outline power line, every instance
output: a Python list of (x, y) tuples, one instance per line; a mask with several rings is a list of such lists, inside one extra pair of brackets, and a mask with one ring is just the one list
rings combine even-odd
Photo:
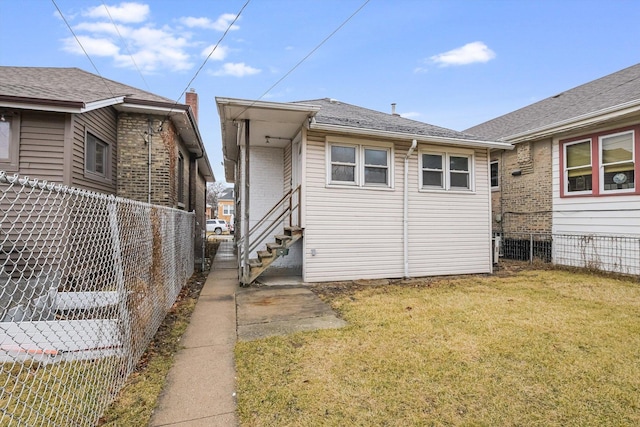
[(184, 95), (191, 85), (194, 80), (196, 79), (200, 72), (213, 54), (217, 49), (222, 41), (226, 36), (240, 16), (251, 0), (247, 0), (233, 20), (229, 25), (202, 64), (198, 69), (191, 80), (188, 83), (185, 88), (182, 92), (177, 98), (176, 103)]
[(363, 4), (356, 10), (344, 21), (333, 31), (296, 64), (286, 73), (270, 87), (259, 97), (255, 100), (248, 106), (239, 113), (233, 120), (235, 120), (239, 117), (246, 111), (254, 105), (254, 104), (265, 96), (278, 85), (296, 69), (342, 28), (357, 14), (368, 4), (370, 0), (365, 0)]
[(107, 6), (103, 0), (102, 3), (105, 10), (120, 39), (128, 53), (138, 73), (142, 79), (148, 91), (151, 92), (151, 90), (147, 82), (137, 64), (134, 57), (130, 51), (128, 45), (122, 36), (118, 28), (113, 19)]

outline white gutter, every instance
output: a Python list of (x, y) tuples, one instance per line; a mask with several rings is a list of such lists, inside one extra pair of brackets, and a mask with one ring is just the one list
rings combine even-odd
[(388, 138), (399, 140), (417, 140), (432, 143), (439, 143), (458, 146), (471, 147), (493, 148), (510, 150), (514, 148), (511, 143), (492, 141), (488, 141), (469, 139), (464, 139), (405, 133), (400, 132), (386, 131), (364, 128), (357, 128), (348, 126), (325, 124), (313, 122), (309, 126), (310, 129), (332, 132), (337, 132), (360, 135), (365, 134), (369, 136)]
[[(242, 99), (217, 97), (215, 99), (218, 105), (218, 109), (220, 113), (220, 106), (231, 107), (245, 107), (243, 114), (250, 108), (263, 109), (281, 110), (295, 112), (303, 112), (314, 113), (318, 112), (321, 108), (320, 106), (316, 105), (292, 103), (286, 103), (263, 101), (248, 100)], [(240, 117), (228, 117), (226, 118), (236, 120), (247, 118), (244, 116)]]
[(408, 241), (408, 188), (409, 190), (408, 181), (408, 177), (409, 159), (413, 152), (417, 146), (417, 140), (413, 139), (412, 143), (404, 159), (404, 183), (403, 206), (403, 241), (404, 277), (409, 278)]
[(122, 104), (125, 96), (122, 96), (89, 103), (82, 103), (82, 107), (76, 107), (61, 105), (49, 105), (48, 103), (28, 102), (16, 102), (12, 101), (3, 103), (3, 107), (29, 110), (33, 110), (51, 112), (70, 113), (79, 114), (108, 106)]
[(514, 143), (521, 142), (532, 138), (548, 136), (560, 132), (584, 127), (604, 121), (640, 111), (640, 100), (636, 100), (592, 112), (537, 128), (502, 138), (501, 139)]

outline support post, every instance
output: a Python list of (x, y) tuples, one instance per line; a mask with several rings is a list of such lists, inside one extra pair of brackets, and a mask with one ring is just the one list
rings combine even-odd
[(250, 120), (244, 120), (245, 126), (245, 172), (244, 205), (244, 215), (245, 217), (243, 235), (244, 240), (243, 261), (243, 266), (242, 270), (243, 274), (243, 283), (247, 284), (250, 276), (249, 265), (250, 238), (249, 234), (250, 226), (249, 222), (250, 216), (249, 212), (250, 208)]

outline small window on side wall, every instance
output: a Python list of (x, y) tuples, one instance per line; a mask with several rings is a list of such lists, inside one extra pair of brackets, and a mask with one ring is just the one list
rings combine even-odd
[(177, 173), (177, 189), (178, 203), (184, 205), (184, 157), (180, 152), (178, 156)]
[(490, 164), (490, 180), (491, 188), (494, 189), (498, 189), (499, 187), (499, 162), (497, 161), (491, 161)]
[(104, 142), (91, 133), (87, 132), (85, 146), (85, 170), (90, 173), (103, 178), (108, 178), (109, 150), (109, 145)]
[(0, 169), (7, 171), (18, 171), (18, 156), (20, 139), (19, 135), (20, 123), (20, 119), (18, 114), (0, 113)]

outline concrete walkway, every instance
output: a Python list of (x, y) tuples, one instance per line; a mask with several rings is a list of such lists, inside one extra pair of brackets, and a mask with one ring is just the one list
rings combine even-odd
[(222, 241), (219, 247), (210, 273), (202, 290), (191, 319), (190, 324), (182, 338), (183, 349), (177, 353), (175, 362), (168, 375), (166, 384), (150, 423), (151, 427), (167, 426), (212, 427), (220, 426), (229, 427), (237, 426), (235, 394), (235, 384), (234, 347), (236, 340), (236, 312), (235, 293), (238, 288), (237, 267), (232, 241)]
[[(302, 331), (329, 328), (339, 328), (346, 324), (306, 286), (295, 282), (285, 285), (240, 289), (237, 277), (237, 262), (233, 250), (233, 241), (224, 239), (218, 248), (211, 271), (201, 292), (190, 322), (182, 338), (183, 348), (177, 354), (149, 426), (232, 427), (239, 425), (236, 416), (234, 348), (237, 339), (250, 340)], [(270, 283), (288, 283), (283, 279), (271, 279)]]

